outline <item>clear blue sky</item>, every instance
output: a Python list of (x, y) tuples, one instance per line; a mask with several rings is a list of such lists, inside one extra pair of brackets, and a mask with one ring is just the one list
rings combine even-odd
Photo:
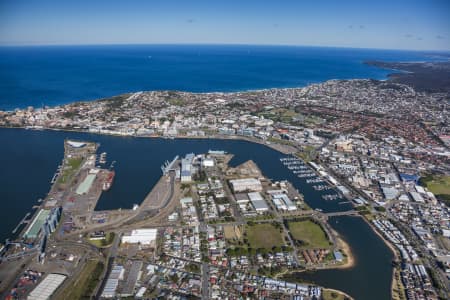
[(280, 44), (305, 45), (430, 50), (450, 50), (450, 0), (380, 0), (376, 1), (330, 0), (293, 1), (273, 0), (207, 0), (203, 1), (189, 0), (119, 0), (0, 0), (0, 45), (82, 44), (213, 43), (236, 44)]

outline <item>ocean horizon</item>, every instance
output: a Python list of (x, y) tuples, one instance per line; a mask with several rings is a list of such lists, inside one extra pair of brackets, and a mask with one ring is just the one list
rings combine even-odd
[(296, 88), (333, 79), (372, 79), (385, 80), (389, 74), (395, 71), (367, 65), (363, 63), (370, 60), (391, 61), (427, 61), (437, 59), (433, 52), (327, 47), (300, 46), (250, 45), (202, 45), (184, 44), (182, 45), (114, 45), (6, 46), (0, 47), (0, 110), (11, 110), (18, 108), (60, 105), (77, 101), (89, 101), (125, 93), (160, 90), (175, 90), (189, 92), (235, 92), (277, 88)]

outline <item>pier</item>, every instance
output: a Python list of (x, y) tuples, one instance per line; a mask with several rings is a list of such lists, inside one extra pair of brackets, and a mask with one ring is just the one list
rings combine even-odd
[(20, 227), (22, 225), (28, 222), (27, 221), (26, 219), (32, 214), (29, 211), (14, 229), (13, 228), (12, 234), (15, 234), (18, 230)]
[(161, 169), (164, 175), (166, 175), (171, 171), (175, 170), (175, 164), (179, 157), (177, 154), (174, 159), (171, 162), (167, 161), (161, 166)]

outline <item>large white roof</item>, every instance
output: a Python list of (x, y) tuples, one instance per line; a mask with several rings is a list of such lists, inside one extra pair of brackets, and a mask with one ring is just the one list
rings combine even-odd
[(134, 229), (136, 230), (132, 230), (131, 234), (128, 235), (126, 234), (122, 236), (122, 242), (125, 243), (134, 243), (149, 244), (152, 242), (156, 240), (157, 234), (157, 229)]
[(70, 141), (66, 142), (71, 146), (75, 148), (80, 148), (86, 145), (86, 143), (82, 142)]
[(28, 295), (27, 299), (30, 300), (45, 300), (49, 299), (52, 295), (63, 282), (66, 278), (67, 276), (62, 274), (50, 273), (45, 279)]

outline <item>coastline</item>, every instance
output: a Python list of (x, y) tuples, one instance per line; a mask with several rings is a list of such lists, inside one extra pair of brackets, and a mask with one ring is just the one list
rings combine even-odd
[[(292, 90), (305, 88), (313, 85), (327, 83), (325, 82), (341, 80), (343, 81), (362, 80), (373, 80), (383, 82), (390, 82), (415, 86), (414, 82), (404, 81), (403, 75), (419, 75), (422, 79), (422, 75), (427, 75), (426, 71), (418, 70), (408, 70), (408, 66), (421, 66), (425, 64), (445, 64), (450, 62), (450, 58), (442, 55), (441, 60), (424, 59), (420, 60), (403, 60), (389, 61), (383, 58), (366, 60), (361, 60), (359, 64), (371, 67), (386, 71), (385, 74), (361, 76), (352, 78), (345, 77), (341, 78), (336, 77), (332, 77), (320, 79), (309, 80), (304, 83), (288, 85), (282, 85), (257, 88), (249, 88), (223, 89), (225, 90), (218, 89), (210, 91), (204, 90), (205, 91), (188, 90), (180, 88), (170, 89), (164, 89), (152, 88), (148, 89), (120, 91), (110, 96), (84, 97), (72, 99), (65, 101), (52, 103), (47, 106), (51, 107), (56, 107), (70, 105), (78, 103), (88, 103), (105, 100), (120, 95), (133, 94), (143, 92), (160, 92), (169, 91), (192, 94), (233, 94), (258, 93), (277, 90)], [(0, 108), (0, 112), (12, 112), (17, 109), (25, 109), (30, 106), (37, 107), (36, 105), (26, 104), (19, 106)], [(425, 57), (429, 57), (431, 55), (421, 54)]]
[[(262, 49), (290, 49), (282, 55), (294, 63), (305, 63), (305, 58), (299, 58), (296, 53), (300, 50), (310, 59), (324, 58), (327, 65), (333, 68), (325, 67), (318, 77), (314, 72), (310, 74), (284, 73), (282, 82), (277, 75), (267, 80), (254, 79), (259, 76), (244, 76), (244, 80), (228, 81), (236, 73), (212, 73), (210, 78), (213, 82), (207, 85), (194, 81), (186, 80), (186, 76), (181, 78), (171, 70), (163, 74), (174, 76), (170, 85), (157, 80), (149, 83), (140, 79), (157, 75), (152, 68), (135, 70), (138, 83), (128, 84), (122, 76), (114, 76), (106, 82), (86, 74), (88, 78), (94, 78), (94, 82), (105, 83), (106, 89), (99, 91), (79, 84), (79, 77), (72, 78), (69, 72), (66, 77), (74, 84), (68, 86), (64, 86), (66, 79), (60, 81), (61, 85), (57, 91), (72, 90), (69, 95), (56, 98), (50, 94), (41, 96), (45, 99), (38, 99), (25, 89), (25, 95), (5, 95), (0, 111), (12, 111), (17, 108), (24, 109), (29, 106), (40, 107), (43, 101), (50, 107), (66, 105), (76, 102), (92, 102), (102, 98), (109, 98), (120, 94), (135, 93), (141, 91), (158, 91), (173, 90), (173, 91), (210, 94), (215, 93), (248, 93), (272, 90), (303, 88), (313, 84), (322, 83), (332, 80), (353, 80), (364, 79), (385, 80), (389, 79), (389, 72), (386, 68), (369, 66), (365, 63), (372, 60), (389, 61), (394, 50), (394, 60), (400, 62), (407, 62), (428, 61), (430, 54), (406, 50), (379, 49), (342, 47), (334, 47), (295, 45), (242, 45), (200, 44), (185, 45), (173, 44), (147, 45), (83, 45), (82, 48), (94, 47), (135, 49), (129, 52), (134, 56), (147, 62), (150, 51), (153, 56), (152, 64), (166, 46), (172, 49), (192, 49), (188, 51), (174, 52), (197, 58), (199, 50), (206, 49), (205, 54), (214, 54), (225, 49), (238, 49), (238, 58), (248, 61), (247, 51), (251, 50), (252, 54), (257, 53)], [(61, 47), (57, 46), (49, 47), (50, 52), (41, 54), (45, 57), (50, 54), (54, 62), (61, 59), (58, 54), (65, 48), (82, 47), (74, 45)], [(341, 52), (349, 51), (356, 60), (348, 60), (346, 55), (339, 56), (335, 59), (330, 59), (328, 54), (330, 50)], [(283, 62), (277, 66), (275, 71), (280, 72), (290, 71), (292, 67), (287, 63)], [(249, 70), (256, 72), (255, 75), (264, 74), (268, 69), (260, 64)], [(129, 61), (119, 56), (117, 59), (106, 61), (111, 64), (127, 65)], [(56, 71), (52, 67), (39, 62), (38, 66), (43, 70)], [(277, 59), (282, 54), (275, 51), (270, 51), (269, 59)], [(86, 61), (79, 59), (76, 66), (82, 70)], [(239, 72), (241, 64), (235, 62), (231, 66)], [(334, 67), (343, 65), (350, 67), (348, 71)], [(157, 66), (171, 65), (170, 61), (163, 64), (157, 60)], [(15, 47), (0, 47), (11, 52)], [(212, 64), (219, 64), (223, 60), (212, 60)], [(210, 68), (202, 68), (209, 76)], [(61, 75), (65, 75), (65, 70), (57, 70)], [(197, 59), (191, 63), (197, 67)], [(316, 69), (312, 63), (308, 68)], [(20, 53), (19, 58), (28, 53)], [(24, 49), (34, 47), (20, 46)], [(93, 52), (92, 57), (96, 57), (97, 53)], [(120, 82), (122, 89), (116, 86)], [(46, 85), (41, 89), (46, 92)], [(10, 85), (12, 90), (16, 85)], [(31, 99), (26, 102), (22, 99)], [(257, 55), (254, 59), (260, 59)], [(83, 92), (72, 92), (78, 90)]]
[(328, 288), (323, 288), (324, 291), (328, 291), (336, 293), (342, 295), (350, 300), (355, 300), (355, 299), (346, 293), (342, 291), (334, 289)]
[(355, 256), (354, 256), (350, 246), (347, 242), (340, 237), (338, 237), (337, 240), (338, 248), (343, 249), (341, 250), (345, 253), (346, 261), (344, 264), (338, 265), (335, 267), (329, 268), (332, 269), (347, 269), (356, 266), (356, 260)]
[[(259, 139), (244, 136), (232, 135), (215, 135), (211, 136), (176, 136), (172, 138), (174, 139), (190, 139), (194, 140), (197, 139), (205, 140), (209, 139), (228, 140), (237, 140), (250, 142), (266, 146), (282, 154), (286, 155), (293, 154), (299, 150), (294, 147), (287, 145), (269, 142), (269, 143)], [(161, 139), (173, 139), (166, 137), (154, 135), (143, 136), (133, 135), (121, 135), (102, 133), (94, 132), (90, 132), (86, 130), (69, 129), (57, 128), (45, 127), (38, 129), (31, 128), (27, 128), (22, 126), (1, 126), (0, 124), (0, 129), (16, 129), (38, 131), (54, 131), (69, 132), (89, 134), (96, 135), (105, 136), (109, 136), (125, 138), (140, 138)]]
[[(394, 256), (395, 261), (396, 261), (400, 260), (400, 256), (398, 250), (377, 230), (373, 224), (364, 217), (362, 217), (365, 222), (369, 225), (374, 233), (380, 237), (386, 246), (390, 249)], [(392, 299), (393, 295), (394, 286), (396, 282), (395, 276), (396, 268), (392, 266), (392, 272), (391, 277), (392, 275), (391, 282), (391, 297)]]
[(450, 92), (450, 76), (450, 57), (442, 57), (442, 60), (417, 61), (397, 62), (390, 62), (379, 60), (363, 62), (367, 65), (392, 71), (391, 73), (387, 74), (387, 82), (392, 83), (403, 84), (408, 86), (419, 92), (442, 93), (446, 93)]
[(399, 255), (398, 252), (394, 246), (379, 232), (377, 230), (367, 219), (361, 216), (366, 223), (371, 227), (372, 231), (376, 233), (383, 241), (388, 248), (389, 246), (389, 248), (394, 255), (395, 259), (399, 259)]

